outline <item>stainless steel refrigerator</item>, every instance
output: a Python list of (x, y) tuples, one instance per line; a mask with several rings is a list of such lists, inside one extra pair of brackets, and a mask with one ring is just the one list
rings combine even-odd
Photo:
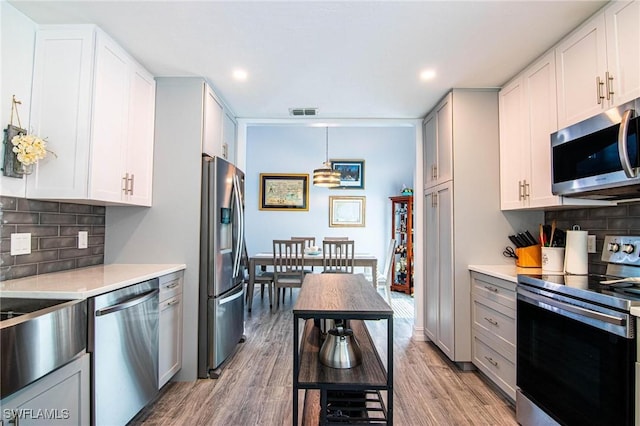
[(222, 158), (203, 156), (202, 169), (202, 181), (199, 300), (198, 361), (198, 376), (202, 378), (217, 377), (219, 367), (234, 351), (238, 343), (243, 339), (244, 327), (244, 187), (244, 173)]

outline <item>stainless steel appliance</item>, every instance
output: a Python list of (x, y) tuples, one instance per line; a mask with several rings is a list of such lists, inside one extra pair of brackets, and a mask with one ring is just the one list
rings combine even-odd
[(244, 194), (244, 173), (222, 158), (203, 156), (202, 183), (200, 259), (198, 353), (198, 376), (202, 378), (211, 377), (215, 378), (219, 374), (216, 370), (233, 352), (237, 344), (243, 339), (244, 327)]
[(89, 299), (90, 320), (89, 325), (89, 350), (92, 354), (91, 367), (92, 380), (91, 391), (92, 425), (124, 425), (158, 394), (158, 364), (159, 280), (155, 278)]
[(0, 302), (0, 359), (0, 399), (8, 396), (69, 362), (86, 351), (87, 343), (87, 306), (85, 300), (62, 300), (9, 298), (1, 297)]
[(639, 136), (640, 120), (640, 99), (636, 99), (569, 127), (551, 134), (552, 158), (552, 193), (561, 195), (602, 200), (630, 199), (640, 197), (640, 140)]
[[(634, 281), (633, 277), (640, 277), (640, 236), (606, 236), (601, 259), (607, 263), (606, 274), (566, 275), (528, 274), (518, 275), (517, 300), (517, 378), (516, 409), (518, 422), (523, 425), (560, 424), (601, 425), (605, 424), (630, 425), (634, 423), (635, 401), (636, 397), (635, 368), (637, 341), (634, 317), (630, 313), (631, 307), (640, 305), (640, 283)], [(604, 281), (626, 279), (605, 285)]]

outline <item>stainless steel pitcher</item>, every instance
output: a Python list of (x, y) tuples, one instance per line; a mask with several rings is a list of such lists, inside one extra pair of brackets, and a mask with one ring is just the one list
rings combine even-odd
[(339, 326), (329, 330), (319, 353), (319, 359), (322, 364), (334, 368), (340, 368), (345, 369), (354, 367), (362, 363), (362, 355), (360, 347), (351, 329)]

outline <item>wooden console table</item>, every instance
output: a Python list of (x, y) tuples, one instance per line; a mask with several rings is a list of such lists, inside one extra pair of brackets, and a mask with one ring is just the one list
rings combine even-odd
[[(393, 425), (393, 310), (362, 274), (307, 274), (293, 310), (294, 319), (293, 424), (298, 425), (298, 403), (299, 391), (305, 390), (303, 420), (309, 424), (327, 425), (336, 413), (328, 409), (328, 403), (335, 394), (351, 393), (366, 395), (366, 407), (342, 409), (347, 413), (359, 412), (358, 416), (353, 418), (354, 423)], [(336, 369), (325, 366), (319, 362), (318, 356), (321, 345), (321, 331), (313, 319), (347, 319), (362, 350), (363, 362), (358, 366), (348, 369)], [(386, 370), (363, 320), (387, 320), (387, 366)], [(305, 320), (301, 341), (299, 326), (300, 320)], [(342, 418), (335, 419), (350, 424), (349, 419)]]

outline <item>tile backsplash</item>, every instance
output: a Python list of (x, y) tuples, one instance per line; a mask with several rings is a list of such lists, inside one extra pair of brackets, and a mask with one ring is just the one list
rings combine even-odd
[[(0, 281), (100, 264), (104, 263), (105, 217), (106, 207), (69, 203), (33, 200), (22, 198), (0, 197)], [(31, 254), (14, 256), (10, 254), (11, 233), (31, 233)], [(78, 249), (78, 231), (88, 231), (88, 248)]]
[(571, 228), (575, 225), (579, 225), (580, 229), (588, 231), (588, 233), (596, 236), (596, 245), (597, 253), (589, 254), (589, 266), (590, 272), (604, 274), (607, 265), (601, 261), (602, 248), (605, 235), (640, 235), (640, 202), (630, 202), (608, 207), (555, 210), (545, 211), (545, 223), (549, 224), (556, 218), (558, 229), (566, 230)]

